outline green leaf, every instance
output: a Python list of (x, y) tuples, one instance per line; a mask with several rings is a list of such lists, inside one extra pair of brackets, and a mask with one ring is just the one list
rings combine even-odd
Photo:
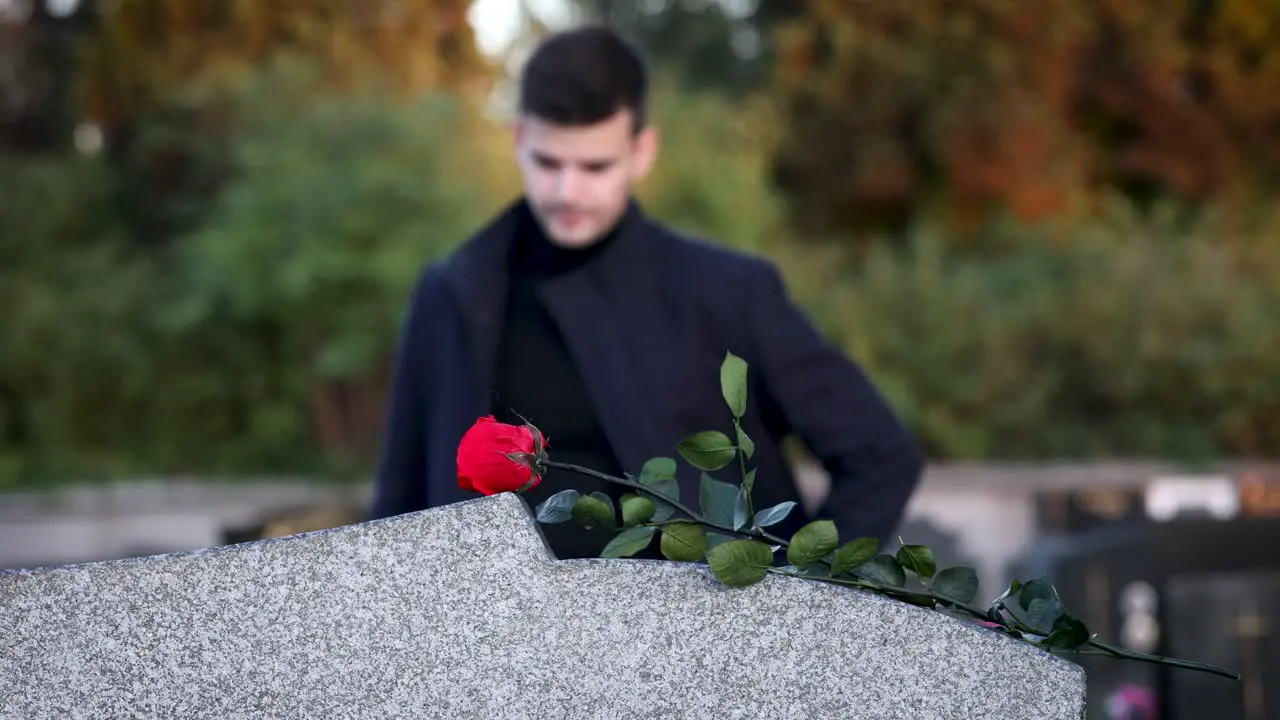
[(724, 543), (738, 539), (733, 536), (712, 532), (707, 532), (708, 542), (708, 549), (709, 551)]
[(901, 600), (909, 604), (933, 609), (936, 605), (936, 599), (929, 595), (918, 593), (908, 593), (896, 596)]
[(1012, 596), (1017, 596), (1023, 588), (1023, 583), (1015, 578), (1011, 580), (1007, 589), (991, 603), (991, 608), (993, 611), (1003, 604), (1005, 600)]
[(979, 582), (976, 572), (973, 568), (958, 566), (944, 569), (938, 573), (931, 584), (931, 588), (934, 592), (958, 603), (966, 604), (972, 602), (977, 593)]
[(936, 571), (936, 564), (932, 550), (924, 545), (904, 545), (897, 551), (897, 559), (904, 568), (914, 573), (922, 579), (926, 581), (930, 579)]
[[(655, 457), (646, 462), (642, 469), (638, 482), (650, 488), (653, 492), (674, 502), (679, 502), (680, 498), (678, 481), (675, 479), (677, 466), (674, 459), (663, 457)], [(652, 522), (663, 522), (670, 518), (675, 512), (675, 507), (659, 500), (654, 500), (655, 512), (651, 518)]]
[(737, 441), (739, 448), (747, 459), (752, 458), (755, 448), (754, 442), (746, 433), (739, 424), (736, 428)]
[(772, 564), (773, 554), (768, 546), (756, 540), (734, 539), (718, 545), (707, 554), (708, 562), (714, 577), (724, 584), (731, 587), (745, 587), (759, 582), (765, 578)]
[(753, 491), (756, 475), (756, 468), (752, 468), (745, 474), (743, 482), (743, 487), (745, 487), (748, 494), (750, 495)]
[(732, 527), (735, 519), (735, 507), (739, 490), (738, 486), (717, 480), (703, 472), (700, 481), (700, 506), (701, 512), (706, 518), (723, 525)]
[(1059, 597), (1051, 582), (1046, 578), (1041, 577), (1023, 584), (1018, 591), (1017, 595), (1020, 607), (1028, 612), (1036, 599), (1055, 600)]
[(856, 568), (856, 574), (868, 580), (890, 587), (903, 587), (906, 582), (906, 574), (904, 569), (894, 556), (886, 554), (879, 554), (869, 560), (865, 563)]
[(832, 565), (831, 576), (838, 576), (849, 572), (872, 559), (879, 550), (879, 540), (875, 538), (863, 537), (848, 542), (835, 553)]
[(621, 508), (624, 526), (633, 527), (652, 519), (656, 511), (656, 507), (652, 499), (628, 493), (621, 498)]
[(650, 484), (655, 480), (676, 479), (677, 465), (674, 459), (667, 457), (656, 457), (649, 460), (642, 466), (639, 481), (644, 484)]
[(1039, 635), (1048, 635), (1052, 633), (1056, 625), (1063, 614), (1063, 608), (1061, 602), (1056, 599), (1036, 598), (1031, 602), (1027, 612), (1027, 624)]
[(1081, 620), (1063, 612), (1055, 623), (1052, 631), (1042, 643), (1043, 646), (1061, 648), (1072, 650), (1080, 648), (1090, 639), (1091, 633)]
[[(665, 522), (675, 514), (676, 510), (674, 506), (669, 503), (654, 499), (655, 511), (650, 521), (656, 523)], [(653, 487), (656, 492), (666, 497), (678, 496), (678, 486), (674, 480), (669, 481), (662, 481), (663, 485), (654, 485)]]
[(833, 521), (827, 520), (815, 520), (800, 528), (791, 539), (787, 557), (789, 563), (800, 568), (805, 568), (820, 560), (837, 548), (839, 543), (837, 529)]
[(579, 490), (567, 489), (556, 493), (546, 499), (535, 508), (536, 517), (537, 521), (546, 524), (553, 524), (565, 522), (572, 518), (573, 507), (580, 496)]
[(596, 528), (613, 529), (615, 525), (615, 513), (611, 498), (599, 492), (593, 492), (592, 494), (579, 497), (573, 507), (572, 512), (573, 519), (587, 529)]
[(727, 466), (736, 456), (736, 447), (724, 433), (717, 431), (702, 431), (682, 440), (677, 447), (680, 454), (693, 466), (703, 471), (715, 471)]
[(793, 501), (786, 501), (769, 508), (758, 511), (755, 518), (755, 526), (762, 528), (771, 526), (783, 521), (798, 504)]
[(679, 562), (696, 562), (700, 560), (706, 555), (709, 543), (704, 527), (694, 522), (678, 521), (663, 526), (660, 547), (663, 556), (672, 561)]
[(600, 556), (604, 558), (617, 558), (630, 557), (643, 550), (649, 545), (658, 528), (654, 526), (628, 528), (616, 535), (603, 549)]
[(747, 365), (744, 360), (728, 351), (722, 363), (720, 376), (721, 382), (722, 396), (735, 418), (741, 418), (745, 415), (747, 402)]
[(736, 530), (740, 530), (748, 526), (751, 520), (751, 515), (749, 505), (749, 500), (746, 487), (742, 486), (738, 490), (736, 497), (734, 506), (733, 527)]

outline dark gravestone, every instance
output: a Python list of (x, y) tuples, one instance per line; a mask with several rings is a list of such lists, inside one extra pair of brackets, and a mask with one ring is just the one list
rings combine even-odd
[[(1280, 521), (1256, 516), (1217, 521), (1198, 511), (1164, 523), (1145, 519), (1139, 492), (1046, 494), (1041, 504), (1043, 533), (1014, 575), (1021, 577), (1050, 576), (1068, 608), (1081, 617), (1091, 630), (1125, 648), (1197, 659), (1243, 671), (1242, 658), (1231, 655), (1233, 647), (1198, 646), (1196, 636), (1213, 632), (1218, 643), (1234, 643), (1235, 609), (1222, 610), (1231, 616), (1209, 624), (1190, 610), (1172, 611), (1172, 587), (1186, 594), (1199, 577), (1280, 573), (1280, 556), (1274, 549), (1280, 541)], [(1242, 685), (1216, 676), (1101, 658), (1082, 659), (1089, 678), (1088, 718), (1092, 720), (1204, 717), (1226, 720), (1250, 716), (1215, 713), (1211, 715), (1184, 714), (1181, 706), (1204, 688), (1215, 688), (1214, 693), (1240, 697)], [(1280, 665), (1272, 664), (1263, 670), (1280, 679)], [(1154, 712), (1136, 710), (1152, 702), (1159, 708)], [(1116, 714), (1126, 705), (1134, 714)], [(1188, 690), (1178, 683), (1193, 683)], [(1280, 599), (1271, 603), (1280, 610)]]
[[(1085, 621), (1090, 630), (1115, 643), (1148, 653), (1158, 649), (1159, 631), (1157, 616), (1160, 575), (1152, 564), (1151, 523), (1143, 517), (1141, 492), (1125, 488), (1100, 491), (1058, 491), (1042, 493), (1037, 499), (1039, 537), (1012, 575), (1024, 579), (1046, 576), (1053, 580), (1067, 608)], [(1156, 716), (1144, 710), (1159, 703), (1160, 674), (1154, 665), (1088, 657), (1079, 659), (1089, 678), (1087, 717), (1091, 720), (1147, 720)]]
[(1178, 630), (1170, 634), (1167, 647), (1170, 654), (1187, 656), (1238, 669), (1242, 674), (1241, 683), (1223, 683), (1197, 674), (1171, 673), (1167, 679), (1169, 720), (1198, 720), (1202, 718), (1254, 720), (1280, 720), (1280, 572), (1210, 575), (1177, 575), (1169, 577), (1165, 589), (1165, 624)]

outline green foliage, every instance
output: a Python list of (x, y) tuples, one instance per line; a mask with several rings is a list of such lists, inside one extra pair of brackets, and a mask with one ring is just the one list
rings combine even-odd
[(281, 350), (304, 377), (363, 378), (387, 356), (412, 285), (425, 262), (437, 259), (472, 232), (483, 219), (484, 201), (473, 185), (458, 180), (456, 158), (449, 158), (449, 144), (458, 132), (458, 117), (452, 104), (434, 95), (417, 104), (399, 105), (376, 93), (322, 98), (308, 103), (300, 111), (288, 109), (300, 98), (314, 95), (318, 78), (309, 68), (286, 65), (244, 88), (234, 109), (244, 126), (230, 150), (238, 176), (225, 188), (208, 218), (181, 248), (185, 297), (171, 318), (182, 329), (201, 326), (216, 318), (277, 330), (288, 344)]
[(770, 183), (768, 168), (772, 116), (754, 103), (735, 103), (715, 96), (678, 91), (671, 83), (660, 77), (653, 91), (654, 114), (662, 139), (661, 158), (648, 179), (639, 186), (637, 196), (653, 216), (685, 232), (706, 237), (711, 241), (750, 251), (761, 251), (779, 238), (784, 215), (784, 205)]
[(700, 477), (700, 510), (703, 515), (725, 525), (732, 525), (735, 521), (736, 505), (739, 494), (739, 487), (733, 484), (717, 480), (704, 473)]
[(546, 499), (535, 508), (536, 519), (540, 522), (550, 524), (566, 522), (572, 518), (573, 510), (582, 494), (577, 489), (566, 489), (552, 495)]
[(590, 494), (580, 496), (575, 503), (571, 511), (572, 519), (587, 528), (615, 529), (615, 510), (611, 498), (607, 495), (598, 491)]
[[(895, 555), (878, 552), (878, 540), (858, 537), (841, 546), (838, 528), (832, 520), (816, 519), (799, 528), (789, 540), (773, 535), (754, 522), (739, 525), (735, 511), (726, 520), (726, 507), (738, 494), (736, 487), (702, 475), (699, 512), (683, 504), (677, 494), (660, 498), (685, 517), (669, 522), (646, 522), (623, 529), (603, 548), (602, 557), (628, 557), (648, 546), (654, 533), (661, 532), (661, 554), (673, 562), (698, 563), (705, 557), (709, 571), (719, 582), (730, 587), (745, 587), (764, 581), (770, 574), (837, 585), (880, 593), (905, 603), (976, 620), (1014, 639), (1027, 641), (1046, 651), (1078, 651), (1205, 672), (1239, 680), (1237, 672), (1202, 663), (1128, 651), (1096, 638), (1080, 620), (1066, 611), (1054, 586), (1045, 577), (1024, 583), (1013, 579), (1007, 591), (985, 608), (971, 605), (979, 583), (974, 569), (966, 567), (938, 568), (931, 548), (903, 542)], [(610, 527), (615, 516), (608, 497), (598, 492), (578, 498), (571, 515), (585, 528)], [(611, 482), (656, 499), (660, 497), (643, 481), (614, 477), (589, 468), (557, 462), (542, 451), (532, 460), (535, 471), (556, 468)], [(737, 423), (741, 380), (731, 380), (722, 384), (729, 415)], [(666, 475), (674, 469), (666, 457), (648, 461), (642, 473)], [(721, 377), (744, 378), (736, 369), (740, 360), (729, 354), (722, 364)], [(559, 516), (544, 521), (551, 498), (536, 509), (541, 522), (563, 522)], [(778, 566), (773, 555), (785, 548), (788, 565)], [(743, 463), (743, 492), (748, 474)]]
[(790, 541), (787, 557), (789, 563), (799, 569), (804, 569), (824, 559), (838, 547), (839, 539), (836, 527), (831, 520), (815, 520), (798, 529)]
[(723, 397), (734, 417), (739, 420), (743, 417), (746, 411), (747, 399), (747, 367), (746, 362), (731, 353), (727, 353), (722, 366), (720, 383)]
[[(146, 360), (155, 350), (142, 322), (150, 298), (149, 285), (157, 277), (153, 266), (131, 246), (112, 205), (115, 189), (107, 168), (95, 159), (56, 156), (30, 159), (0, 158), (0, 177), (6, 178), (0, 198), (0, 305), (4, 310), (0, 331), (0, 486), (11, 484), (54, 465), (82, 464), (106, 469), (114, 465), (113, 445), (146, 430), (125, 420), (151, 381)], [(114, 413), (114, 423), (99, 422), (101, 413)], [(69, 448), (77, 449), (74, 458), (63, 456)]]
[(327, 91), (306, 64), (284, 62), (268, 65), (250, 80), (202, 97), (236, 120), (221, 153), (225, 172), (216, 194), (204, 201), (193, 231), (164, 246), (140, 240), (117, 211), (121, 188), (112, 166), (88, 158), (5, 162), (6, 191), (0, 202), (0, 297), (7, 312), (0, 339), (0, 481), (42, 482), (44, 478), (96, 479), (131, 473), (323, 473), (370, 460), (380, 433), (385, 370), (414, 278), (424, 265), (466, 238), (494, 208), (484, 192), (483, 168), (469, 167), (457, 107), (438, 96), (409, 104), (374, 89), (340, 96)]
[(663, 556), (670, 560), (677, 562), (697, 562), (704, 557), (708, 549), (708, 538), (704, 527), (697, 522), (685, 521), (677, 521), (663, 525), (660, 546)]
[(833, 575), (841, 575), (847, 573), (869, 561), (876, 555), (879, 547), (879, 541), (874, 538), (859, 538), (846, 543), (835, 552), (831, 565)]
[(633, 527), (650, 520), (656, 515), (656, 507), (653, 500), (649, 498), (632, 494), (626, 494), (621, 499), (621, 507), (624, 527)]
[(755, 584), (765, 579), (772, 565), (772, 552), (767, 544), (754, 540), (744, 539), (733, 539), (721, 544), (708, 553), (708, 564), (715, 577), (727, 586), (734, 587), (743, 587)]
[(617, 534), (603, 549), (600, 556), (604, 558), (611, 558), (630, 557), (645, 549), (651, 542), (658, 529), (655, 525), (629, 528)]
[(734, 459), (736, 452), (735, 446), (732, 440), (722, 432), (713, 430), (700, 432), (682, 441), (677, 447), (680, 454), (692, 465), (702, 470), (709, 471), (719, 470), (729, 464)]
[(938, 573), (932, 584), (933, 591), (943, 597), (960, 604), (971, 603), (975, 598), (979, 585), (979, 581), (975, 569), (966, 567), (948, 567)]
[(1260, 221), (1234, 226), (1209, 216), (1194, 219), (1140, 215), (1119, 206), (1094, 219), (1033, 230), (1010, 225), (990, 238), (998, 250), (981, 256), (948, 247), (946, 233), (922, 226), (904, 249), (879, 248), (855, 263), (819, 254), (792, 272), (798, 296), (824, 331), (861, 363), (935, 457), (971, 460), (1115, 457), (1159, 457), (1196, 461), (1235, 456), (1274, 456), (1280, 445), (1280, 324), (1280, 247), (1273, 241), (1280, 224)]

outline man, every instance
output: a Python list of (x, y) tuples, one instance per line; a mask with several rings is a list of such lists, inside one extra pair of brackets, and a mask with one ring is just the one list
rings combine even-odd
[[(527, 418), (547, 435), (552, 457), (615, 475), (637, 472), (652, 456), (676, 457), (677, 442), (696, 431), (733, 427), (719, 387), (719, 366), (728, 350), (749, 363), (749, 408), (743, 427), (755, 441), (756, 507), (800, 499), (781, 442), (793, 432), (803, 439), (833, 477), (831, 491), (820, 516), (835, 520), (843, 537), (891, 538), (922, 470), (922, 457), (915, 443), (856, 365), (821, 337), (788, 298), (779, 274), (769, 262), (679, 235), (643, 214), (631, 190), (651, 170), (658, 152), (658, 135), (647, 119), (647, 72), (638, 52), (608, 28), (584, 27), (549, 37), (530, 57), (522, 75), (515, 143), (525, 194), (442, 263), (426, 268), (414, 292), (398, 348), (384, 447), (372, 515), (385, 517), (475, 497), (456, 487), (456, 443), (477, 417), (491, 413), (507, 423)], [(560, 558), (596, 556), (612, 534), (566, 523), (542, 527), (552, 551)], [(620, 487), (553, 470), (526, 496), (531, 505), (566, 487), (620, 496)], [(700, 473), (680, 462), (681, 496), (696, 507)], [(778, 531), (789, 534), (810, 518), (797, 509)]]

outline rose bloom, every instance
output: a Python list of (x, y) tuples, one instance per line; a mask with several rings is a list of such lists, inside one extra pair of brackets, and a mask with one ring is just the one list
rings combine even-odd
[(457, 457), (458, 482), (462, 488), (489, 495), (536, 487), (541, 480), (529, 465), (509, 458), (509, 454), (516, 453), (532, 454), (538, 450), (533, 431), (527, 426), (518, 426), (497, 422), (493, 416), (482, 417), (465, 433), (458, 446)]

